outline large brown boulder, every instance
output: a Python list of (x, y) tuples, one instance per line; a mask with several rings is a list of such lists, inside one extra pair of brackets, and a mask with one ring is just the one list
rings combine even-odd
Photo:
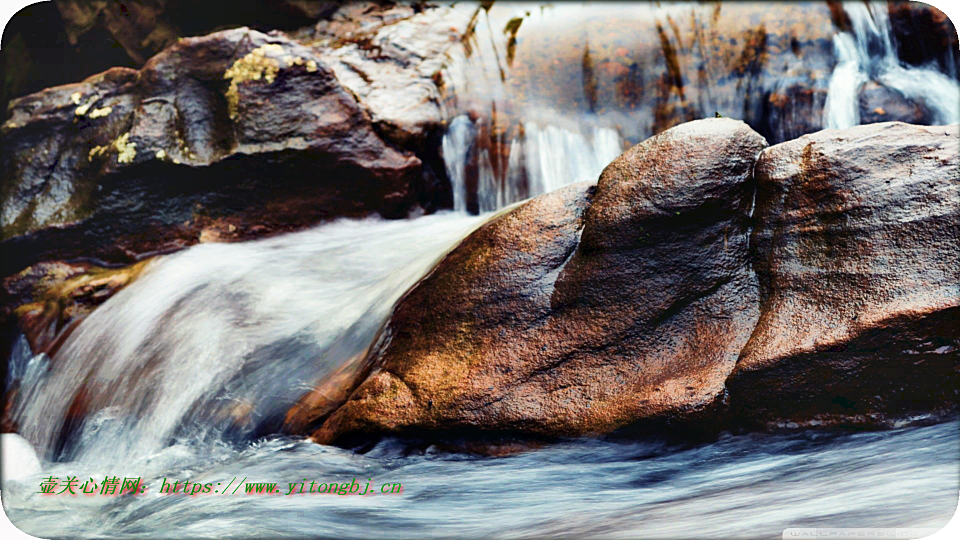
[(466, 239), (399, 303), (365, 377), (346, 402), (325, 421), (313, 438), (322, 442), (339, 442), (372, 434), (470, 431), (492, 433), (510, 431), (536, 436), (571, 436), (609, 432), (641, 420), (679, 420), (708, 413), (722, 401), (724, 382), (758, 318), (757, 281), (750, 267), (747, 232), (753, 194), (752, 165), (767, 142), (739, 120), (713, 119), (683, 124), (632, 148), (606, 168), (596, 187), (580, 184), (537, 198), (493, 220)]
[(758, 325), (728, 383), (732, 409), (747, 423), (811, 422), (879, 422), (890, 416), (932, 411), (956, 402), (960, 388), (960, 304), (960, 141), (957, 126), (923, 127), (895, 122), (819, 132), (769, 148), (762, 154), (756, 169), (758, 184), (753, 245), (756, 253), (755, 266), (761, 285), (761, 313)]
[(400, 218), (420, 202), (421, 161), (412, 153), (396, 149), (378, 134), (365, 111), (313, 50), (281, 35), (267, 35), (244, 28), (183, 40), (151, 59), (140, 71), (119, 67), (76, 84), (52, 88), (11, 102), (11, 116), (1, 127), (4, 185), (0, 198), (5, 255), (1, 275), (9, 275), (38, 260), (81, 256), (128, 262), (146, 253), (175, 249), (200, 240), (204, 229), (214, 227), (213, 239), (241, 238), (307, 225), (331, 216), (377, 213)]

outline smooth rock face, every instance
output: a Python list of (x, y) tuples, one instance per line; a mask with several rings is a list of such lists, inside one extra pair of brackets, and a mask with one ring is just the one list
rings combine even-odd
[(183, 40), (151, 59), (140, 71), (118, 67), (80, 83), (53, 88), (13, 101), (9, 120), (2, 125), (4, 177), (9, 179), (0, 195), (3, 237), (11, 254), (0, 273), (6, 275), (42, 259), (82, 256), (125, 262), (145, 253), (175, 249), (197, 241), (204, 229), (224, 218), (214, 237), (238, 239), (309, 224), (328, 217), (376, 212), (399, 218), (419, 202), (421, 162), (414, 154), (396, 149), (380, 137), (354, 96), (343, 88), (315, 51), (287, 38), (244, 29), (235, 29)]
[(681, 419), (710, 409), (721, 400), (723, 384), (758, 317), (756, 279), (749, 265), (747, 227), (753, 194), (752, 165), (767, 142), (739, 120), (712, 119), (680, 125), (631, 149), (607, 167), (595, 188), (583, 183), (536, 198), (488, 224), (470, 236), (398, 304), (368, 374), (350, 398), (313, 436), (328, 444), (368, 434), (471, 430), (488, 432), (517, 431), (546, 437), (605, 433), (644, 419)]
[(449, 59), (445, 53), (463, 37), (480, 7), (472, 4), (458, 4), (419, 10), (416, 5), (398, 4), (378, 12), (360, 2), (345, 4), (331, 19), (319, 22), (310, 34), (303, 32), (295, 34), (298, 40), (316, 47), (324, 62), (331, 67), (340, 82), (354, 94), (365, 109), (379, 132), (403, 147), (429, 151), (429, 137), (443, 127), (445, 119), (438, 81), (440, 72)]
[(925, 412), (956, 402), (960, 381), (960, 206), (960, 143), (957, 126), (925, 127), (896, 123), (885, 123), (817, 133), (767, 149), (757, 164), (756, 226), (752, 241), (761, 289), (761, 317), (728, 384), (732, 409), (746, 422), (877, 421), (880, 415)]

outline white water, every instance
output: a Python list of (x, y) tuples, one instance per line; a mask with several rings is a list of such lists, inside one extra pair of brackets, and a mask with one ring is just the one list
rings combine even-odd
[[(504, 76), (509, 70), (504, 32), (491, 21), (486, 11), (480, 10), (474, 34), (469, 43), (470, 54), (463, 48), (453, 48), (444, 73), (449, 92), (457, 97), (458, 102), (453, 110), (442, 143), (442, 153), (454, 193), (454, 208), (458, 211), (468, 210), (467, 198), (472, 194), (476, 196), (476, 209), (480, 212), (494, 211), (515, 202), (579, 182), (596, 180), (606, 165), (623, 152), (625, 143), (614, 122), (595, 115), (558, 110), (545, 103), (533, 109), (513, 111), (514, 98)], [(555, 11), (564, 11), (564, 6), (539, 9), (533, 4), (507, 4), (508, 8), (525, 17), (527, 27), (556, 19)], [(517, 112), (522, 120), (504, 120), (496, 116), (508, 111)], [(467, 185), (470, 174), (476, 178), (475, 185)], [(504, 129), (522, 126), (522, 130)]]
[(957, 80), (940, 71), (933, 65), (925, 67), (905, 67), (898, 58), (893, 39), (886, 2), (874, 2), (846, 1), (843, 6), (850, 19), (852, 32), (838, 32), (833, 39), (838, 63), (830, 79), (823, 120), (825, 128), (843, 129), (860, 124), (859, 98), (861, 86), (872, 80), (898, 92), (907, 98), (925, 105), (933, 115), (931, 124), (936, 125), (960, 122), (960, 87)]
[[(484, 148), (479, 149), (478, 164), (477, 199), (479, 212), (491, 212), (526, 198), (550, 192), (573, 183), (596, 180), (605, 166), (623, 152), (623, 142), (615, 130), (593, 126), (589, 136), (582, 135), (576, 126), (573, 130), (549, 124), (542, 128), (536, 122), (528, 121), (523, 124), (524, 136), (509, 140), (509, 162), (504, 174), (498, 175), (491, 164), (490, 149)], [(442, 142), (443, 156), (454, 193), (454, 207), (456, 211), (466, 212), (468, 195), (467, 174), (468, 161), (477, 141), (477, 128), (466, 115), (459, 115), (451, 121)], [(522, 178), (527, 180), (527, 190), (521, 190)]]
[[(340, 221), (295, 234), (250, 243), (201, 245), (164, 258), (84, 321), (54, 359), (31, 355), (24, 339), (15, 347), (10, 373), (21, 385), (14, 417), (25, 439), (4, 438), (4, 471), (3, 504), (14, 524), (40, 537), (175, 537), (484, 538), (779, 537), (785, 527), (940, 527), (953, 515), (960, 476), (955, 463), (960, 444), (957, 421), (876, 433), (839, 434), (810, 431), (779, 435), (730, 436), (699, 446), (671, 446), (651, 440), (626, 444), (582, 439), (502, 459), (416, 450), (387, 439), (365, 455), (275, 435), (285, 411), (324, 375), (363, 356), (394, 303), (441, 254), (486, 217), (466, 217), (469, 198), (481, 213), (578, 181), (594, 179), (626, 144), (615, 122), (599, 115), (556, 111), (547, 104), (517, 113), (523, 130), (497, 133), (476, 110), (508, 110), (511, 102), (498, 70), (506, 69), (502, 39), (475, 40), (473, 61), (451, 62), (450, 84), (480, 102), (464, 103), (452, 112), (442, 151), (454, 191), (456, 212), (401, 221)], [(886, 19), (875, 7), (847, 4), (855, 32), (836, 35), (837, 65), (831, 78), (824, 123), (836, 127), (859, 123), (858, 96), (863, 83), (873, 79), (923, 102), (945, 121), (957, 121), (956, 82), (930, 68), (905, 68), (897, 62)], [(225, 484), (235, 477), (261, 482), (378, 480), (404, 483), (404, 495), (378, 497), (200, 495), (196, 497), (162, 496), (155, 492), (163, 478)], [(41, 477), (142, 477), (151, 492), (138, 497), (44, 497), (36, 493)], [(65, 411), (82, 387), (94, 412), (83, 425), (63, 427)], [(482, 15), (476, 34), (493, 32)]]
[[(85, 463), (46, 463), (43, 472), (4, 486), (3, 501), (8, 516), (22, 530), (43, 537), (110, 537), (245, 538), (312, 537), (349, 539), (402, 538), (779, 538), (786, 527), (863, 527), (940, 528), (953, 516), (960, 480), (956, 459), (960, 438), (956, 421), (927, 427), (872, 433), (725, 436), (715, 443), (692, 447), (672, 446), (652, 441), (625, 444), (586, 440), (557, 445), (538, 451), (498, 459), (408, 450), (394, 441), (384, 441), (366, 455), (289, 439), (273, 439), (238, 449), (181, 444), (164, 449), (143, 463), (99, 468)], [(148, 490), (144, 495), (115, 498), (98, 496), (45, 496), (35, 493), (42, 476), (100, 478), (108, 474), (142, 476)], [(245, 477), (250, 481), (282, 482), (279, 495), (212, 494), (189, 497), (155, 493), (163, 479), (227, 485)], [(347, 496), (296, 494), (287, 497), (288, 483), (306, 480), (318, 482), (403, 483), (403, 495)]]
[[(393, 303), (446, 250), (480, 219), (451, 213), (408, 221), (344, 220), (299, 233), (248, 243), (198, 245), (153, 263), (142, 277), (112, 298), (82, 323), (50, 363), (51, 370), (38, 377), (36, 367), (24, 378), (15, 416), (20, 432), (44, 457), (108, 464), (126, 463), (133, 456), (151, 456), (177, 439), (245, 439), (261, 431), (275, 431), (289, 407), (324, 375), (365, 352)], [(61, 422), (75, 395), (83, 389), (89, 392), (92, 415), (79, 433), (63, 433)], [(32, 359), (33, 367), (43, 358)]]

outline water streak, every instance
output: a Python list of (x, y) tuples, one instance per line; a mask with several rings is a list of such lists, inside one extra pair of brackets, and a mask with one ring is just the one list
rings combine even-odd
[(80, 325), (50, 363), (52, 369), (39, 378), (31, 365), (44, 362), (43, 357), (29, 361), (14, 416), (22, 434), (45, 458), (120, 464), (135, 456), (151, 456), (177, 439), (245, 440), (264, 432), (276, 432), (288, 408), (326, 374), (343, 366), (349, 359), (363, 356), (396, 299), (479, 219), (458, 214), (442, 214), (408, 221), (344, 220), (299, 233), (248, 243), (198, 245), (153, 263), (139, 279), (102, 305)]
[(889, 18), (887, 2), (869, 2), (849, 1), (842, 4), (850, 20), (851, 32), (838, 32), (833, 39), (838, 63), (830, 79), (829, 90), (824, 110), (823, 122), (826, 128), (842, 129), (860, 124), (860, 94), (865, 83), (873, 81), (899, 94), (905, 99), (928, 109), (931, 116), (928, 120), (933, 125), (954, 123), (960, 121), (960, 86), (954, 78), (942, 72), (933, 64), (921, 67), (905, 66), (898, 58)]

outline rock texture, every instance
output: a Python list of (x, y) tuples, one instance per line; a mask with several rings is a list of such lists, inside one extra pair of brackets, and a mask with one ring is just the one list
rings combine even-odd
[(582, 183), (532, 200), (487, 223), (453, 251), (399, 303), (363, 373), (347, 390), (349, 398), (340, 406), (328, 399), (313, 402), (309, 393), (294, 411), (300, 430), (319, 425), (312, 437), (319, 442), (348, 445), (387, 434), (443, 440), (459, 437), (531, 439), (630, 432), (634, 428), (760, 428), (834, 424), (893, 425), (907, 416), (948, 410), (957, 406), (960, 377), (960, 137), (957, 126), (924, 127), (892, 122), (821, 132), (765, 149), (766, 141), (739, 121), (716, 119), (681, 124), (629, 150), (605, 169), (596, 187)]
[(364, 110), (312, 50), (282, 36), (270, 36), (245, 28), (185, 39), (151, 59), (140, 71), (116, 68), (77, 84), (52, 88), (12, 102), (10, 119), (2, 126), (5, 185), (2, 194), (2, 233), (7, 245), (20, 256), (5, 258), (3, 271), (16, 271), (37, 260), (85, 255), (111, 261), (128, 261), (145, 253), (175, 249), (199, 240), (205, 228), (213, 227), (215, 233), (207, 238), (242, 238), (312, 223), (328, 217), (376, 212), (400, 218), (419, 202), (421, 162), (414, 154), (395, 148), (378, 135)]
[(957, 402), (960, 379), (960, 149), (957, 126), (925, 127), (889, 123), (818, 132), (768, 149), (758, 161), (757, 225), (752, 237), (761, 289), (761, 317), (728, 384), (732, 408), (747, 422), (880, 421), (886, 415), (928, 411)]
[(723, 385), (758, 316), (756, 280), (749, 265), (747, 224), (753, 193), (752, 168), (766, 141), (740, 121), (711, 119), (678, 126), (633, 148), (608, 166), (596, 187), (580, 184), (537, 198), (487, 224), (458, 247), (397, 306), (369, 373), (350, 397), (313, 436), (321, 442), (337, 442), (368, 434), (471, 430), (491, 432), (518, 431), (545, 436), (605, 433), (643, 419), (680, 419), (712, 409), (722, 399)]
[[(401, 146), (427, 152), (435, 152), (431, 139), (444, 126), (445, 116), (442, 103), (440, 74), (447, 60), (446, 51), (459, 43), (480, 8), (471, 4), (457, 4), (447, 7), (420, 8), (416, 5), (398, 4), (380, 11), (370, 12), (370, 8), (363, 3), (346, 3), (331, 19), (319, 22), (313, 29), (292, 34), (295, 38), (316, 49), (325, 63), (331, 67), (340, 82), (354, 94), (368, 113), (380, 133)], [(438, 162), (431, 164), (442, 169), (443, 164)]]
[(128, 267), (110, 269), (82, 263), (72, 264), (60, 261), (38, 263), (3, 281), (0, 295), (0, 325), (15, 319), (18, 324), (17, 330), (26, 337), (34, 354), (45, 353), (51, 357), (77, 325), (98, 306), (138, 277), (150, 260), (145, 260)]

